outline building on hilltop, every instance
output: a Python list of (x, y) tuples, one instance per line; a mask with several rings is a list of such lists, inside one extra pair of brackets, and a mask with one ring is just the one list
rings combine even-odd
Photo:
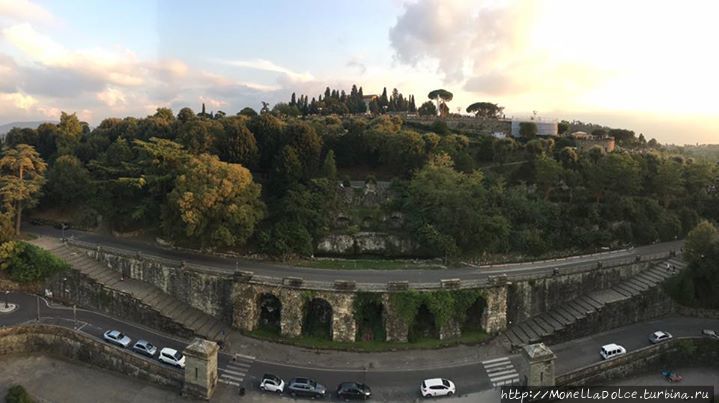
[(362, 98), (363, 102), (365, 103), (366, 111), (365, 113), (367, 114), (371, 114), (370, 107), (370, 103), (374, 100), (378, 99), (378, 95), (364, 95)]
[(606, 152), (613, 152), (615, 149), (615, 139), (611, 136), (602, 136), (592, 135), (582, 131), (577, 131), (570, 134), (569, 137), (575, 140), (577, 148), (581, 151), (585, 151), (595, 146), (599, 146)]
[(521, 123), (533, 123), (537, 126), (537, 131), (536, 135), (539, 137), (558, 137), (558, 123), (556, 120), (552, 121), (543, 121), (540, 119), (528, 119), (526, 120), (512, 119), (511, 124), (511, 136), (517, 138), (521, 137), (520, 132), (520, 127)]

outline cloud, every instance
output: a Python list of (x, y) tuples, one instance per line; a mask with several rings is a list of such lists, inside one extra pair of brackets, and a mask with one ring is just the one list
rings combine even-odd
[(263, 59), (254, 59), (252, 60), (237, 60), (225, 61), (224, 63), (237, 67), (248, 68), (265, 71), (280, 73), (284, 75), (291, 80), (301, 82), (310, 81), (315, 78), (308, 72), (302, 73), (295, 72), (288, 68), (276, 64), (270, 61)]
[(361, 62), (359, 58), (357, 57), (352, 57), (346, 64), (346, 66), (354, 69), (361, 75), (365, 74), (367, 70), (367, 68), (365, 64)]
[(4, 18), (17, 21), (32, 21), (46, 23), (50, 23), (55, 21), (55, 17), (50, 12), (44, 8), (27, 0), (0, 0), (0, 18)]
[(4, 105), (8, 103), (16, 108), (27, 111), (38, 103), (38, 100), (33, 97), (29, 95), (23, 94), (19, 92), (15, 92), (13, 93), (0, 93), (0, 104)]
[(109, 87), (101, 92), (97, 93), (97, 99), (104, 103), (106, 105), (112, 107), (119, 105), (126, 105), (126, 99), (125, 95), (120, 89), (114, 88)]

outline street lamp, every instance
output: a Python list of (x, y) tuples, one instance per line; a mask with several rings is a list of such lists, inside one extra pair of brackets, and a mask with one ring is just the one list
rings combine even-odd
[(62, 223), (61, 226), (62, 236), (61, 240), (64, 241), (65, 239), (65, 230), (67, 227), (68, 226), (64, 223)]
[(9, 309), (8, 299), (9, 291), (10, 290), (6, 290), (5, 293), (5, 301), (4, 305), (5, 309)]

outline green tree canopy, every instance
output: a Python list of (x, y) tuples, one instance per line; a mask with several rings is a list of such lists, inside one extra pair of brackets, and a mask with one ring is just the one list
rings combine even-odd
[(181, 174), (177, 177), (174, 188), (167, 197), (167, 207), (164, 212), (162, 226), (166, 235), (176, 239), (185, 239), (198, 243), (203, 247), (228, 247), (243, 246), (254, 231), (255, 227), (264, 215), (264, 204), (259, 200), (260, 186), (254, 183), (250, 172), (240, 165), (221, 162), (216, 156), (202, 154), (190, 158), (187, 164), (182, 167)]
[(44, 174), (47, 168), (46, 164), (32, 146), (24, 144), (20, 144), (12, 148), (4, 147), (2, 158), (0, 158), (0, 169), (2, 173), (0, 177), (0, 193), (6, 206), (6, 210), (10, 208), (14, 209), (15, 221), (15, 234), (20, 235), (21, 218), (23, 207), (31, 207), (36, 203), (41, 189), (45, 181)]

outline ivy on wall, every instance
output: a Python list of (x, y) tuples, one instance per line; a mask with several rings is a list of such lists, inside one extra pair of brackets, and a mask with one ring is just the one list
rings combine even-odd
[(480, 298), (484, 298), (483, 290), (479, 289), (468, 289), (466, 290), (445, 290), (429, 292), (419, 292), (415, 290), (411, 290), (400, 292), (390, 294), (389, 300), (394, 310), (398, 315), (407, 325), (411, 327), (416, 317), (417, 311), (422, 304), (426, 305), (430, 312), (434, 315), (437, 327), (445, 326), (452, 321), (461, 324), (465, 321), (468, 309)]

